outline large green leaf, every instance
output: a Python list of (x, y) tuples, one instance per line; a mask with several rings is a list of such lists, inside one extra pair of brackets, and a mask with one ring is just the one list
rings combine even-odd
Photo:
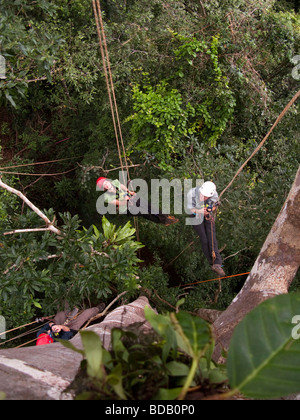
[(111, 240), (115, 232), (116, 227), (107, 220), (105, 216), (103, 216), (102, 219), (102, 226), (105, 238)]
[(119, 242), (117, 243), (124, 241), (124, 240), (132, 237), (135, 233), (135, 229), (131, 227), (131, 223), (129, 221), (124, 227), (117, 229), (116, 242)]
[(156, 314), (151, 307), (146, 306), (144, 311), (146, 320), (150, 323), (153, 328), (159, 335), (165, 339), (165, 343), (163, 347), (162, 356), (163, 361), (166, 361), (172, 348), (176, 353), (177, 349), (177, 344), (176, 335), (169, 315)]
[(104, 355), (103, 352), (104, 352), (100, 338), (97, 334), (91, 331), (81, 331), (80, 333), (83, 346), (84, 346), (85, 354), (87, 361), (87, 371), (89, 376), (101, 379), (104, 377), (103, 359)]
[(122, 364), (118, 363), (112, 370), (110, 374), (109, 374), (107, 378), (107, 382), (111, 385), (118, 396), (123, 400), (127, 400), (127, 398), (125, 392), (123, 388), (123, 381), (122, 368)]
[(247, 315), (235, 329), (230, 345), (227, 362), (227, 366), (230, 385), (233, 389), (239, 389), (244, 395), (254, 398), (276, 398), (300, 391), (300, 339), (293, 338), (292, 331), (298, 327), (293, 324), (293, 318), (300, 313), (300, 294), (289, 294), (278, 296), (264, 302)]
[(192, 357), (198, 357), (204, 352), (211, 341), (212, 337), (211, 330), (209, 324), (201, 318), (197, 317), (185, 312), (179, 312), (175, 317), (172, 313), (171, 317), (173, 321), (176, 332), (178, 346)]

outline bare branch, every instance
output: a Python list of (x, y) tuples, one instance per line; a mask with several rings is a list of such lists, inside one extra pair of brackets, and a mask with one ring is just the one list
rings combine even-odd
[(115, 298), (104, 310), (104, 311), (98, 314), (94, 317), (90, 319), (87, 323), (82, 329), (83, 330), (87, 328), (90, 324), (92, 322), (106, 315), (108, 311), (114, 304), (114, 303), (127, 293), (128, 293), (128, 291), (124, 291)]
[[(15, 272), (16, 271), (20, 268), (21, 264), (22, 266), (26, 260), (27, 259), (25, 259), (21, 261), (19, 265), (14, 264), (2, 273), (5, 275), (9, 273), (12, 269), (16, 268)], [(33, 262), (41, 261), (46, 260), (54, 259), (57, 258), (61, 258), (62, 256), (62, 254), (58, 255), (54, 254), (56, 255), (50, 255), (45, 258), (34, 259)]]
[(51, 231), (57, 235), (61, 236), (62, 232), (54, 226), (53, 225), (52, 223), (45, 214), (41, 211), (32, 203), (28, 200), (26, 196), (19, 191), (9, 186), (2, 181), (1, 176), (0, 178), (0, 187), (6, 190), (11, 193), (15, 194), (25, 202), (39, 217), (43, 219), (46, 224), (48, 230)]
[(8, 232), (6, 232), (3, 234), (4, 236), (9, 235), (21, 233), (39, 232), (49, 231), (52, 230), (48, 227), (49, 228), (42, 228), (24, 229), (18, 229)]
[(109, 255), (107, 253), (96, 251), (90, 244), (91, 254), (92, 256), (95, 255), (103, 256), (107, 258), (109, 258)]

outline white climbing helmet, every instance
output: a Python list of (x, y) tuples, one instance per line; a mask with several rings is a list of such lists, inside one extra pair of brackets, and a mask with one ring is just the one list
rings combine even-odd
[(204, 196), (210, 198), (214, 195), (216, 194), (216, 185), (212, 182), (208, 181), (203, 184), (200, 189), (200, 193)]

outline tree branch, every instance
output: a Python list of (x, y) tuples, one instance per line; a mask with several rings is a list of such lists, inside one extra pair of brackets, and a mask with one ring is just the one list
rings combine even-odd
[(57, 235), (61, 236), (62, 232), (54, 226), (53, 225), (52, 223), (45, 214), (41, 211), (32, 203), (28, 200), (26, 196), (19, 191), (9, 186), (2, 181), (2, 177), (0, 175), (0, 187), (6, 190), (11, 193), (15, 194), (16, 195), (20, 198), (42, 219), (43, 219), (46, 224), (47, 228), (47, 230), (51, 231)]
[(94, 317), (89, 320), (82, 329), (83, 330), (85, 330), (90, 324), (92, 322), (100, 318), (101, 318), (106, 315), (109, 309), (113, 306), (115, 302), (121, 298), (123, 296), (128, 293), (128, 291), (124, 291), (115, 298), (104, 310), (104, 311), (98, 314)]
[(3, 234), (4, 236), (9, 235), (21, 233), (38, 232), (50, 231), (51, 230), (48, 226), (47, 228), (42, 228), (24, 229), (18, 229), (8, 232), (6, 232)]

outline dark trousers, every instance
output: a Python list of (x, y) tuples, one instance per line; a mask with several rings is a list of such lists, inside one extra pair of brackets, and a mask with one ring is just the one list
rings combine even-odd
[[(201, 244), (203, 252), (208, 261), (211, 264), (209, 265), (216, 264), (222, 265), (223, 261), (219, 251), (216, 237), (215, 222), (212, 222), (209, 220), (204, 219), (202, 223), (198, 225), (193, 225), (193, 227), (200, 239)], [(215, 261), (213, 263), (212, 251), (214, 250), (216, 257)]]
[[(136, 206), (141, 208), (141, 213), (136, 214), (136, 217), (142, 217), (146, 219), (155, 223), (162, 224), (166, 224), (169, 216), (161, 213), (149, 203), (144, 200), (142, 204), (140, 198), (136, 199), (134, 197), (129, 200), (129, 206), (128, 204), (129, 211), (130, 213), (130, 204), (131, 200)], [(147, 214), (142, 214), (145, 213)]]
[[(67, 326), (71, 329), (77, 331), (79, 331), (82, 326), (88, 321), (99, 313), (99, 309), (95, 307), (95, 308), (86, 309), (74, 319), (67, 322)], [(69, 310), (68, 310), (57, 313), (54, 319), (54, 323), (57, 325), (63, 325), (66, 323)]]

